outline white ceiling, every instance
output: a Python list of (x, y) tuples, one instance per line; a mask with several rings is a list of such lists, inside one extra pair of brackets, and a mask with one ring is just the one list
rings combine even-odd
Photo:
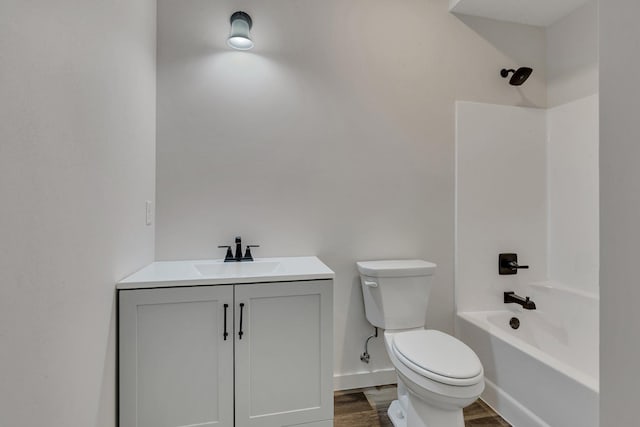
[(450, 11), (456, 14), (478, 16), (500, 20), (545, 27), (553, 23), (589, 1), (590, 0), (450, 0)]

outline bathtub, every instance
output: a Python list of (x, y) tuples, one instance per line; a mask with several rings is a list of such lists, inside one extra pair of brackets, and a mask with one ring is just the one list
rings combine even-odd
[[(530, 285), (527, 293), (537, 305), (537, 310), (527, 311), (514, 304), (505, 305), (504, 310), (494, 311), (458, 312), (456, 319), (456, 329), (458, 337), (475, 351), (481, 360), (485, 371), (486, 386), (482, 398), (515, 427), (598, 427), (599, 387), (599, 300), (597, 296), (568, 289), (549, 283)], [(520, 325), (518, 329), (512, 329), (509, 321), (514, 317), (518, 318)]]

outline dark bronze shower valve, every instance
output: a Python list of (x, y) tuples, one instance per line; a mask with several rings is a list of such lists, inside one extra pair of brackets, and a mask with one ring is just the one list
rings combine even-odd
[(522, 266), (518, 264), (518, 258), (517, 254), (513, 253), (503, 253), (499, 255), (499, 275), (514, 275), (518, 273), (518, 269), (529, 269), (529, 266), (524, 265)]

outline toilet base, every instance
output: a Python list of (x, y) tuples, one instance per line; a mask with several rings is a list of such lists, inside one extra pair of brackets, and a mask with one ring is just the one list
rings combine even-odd
[(464, 427), (463, 409), (455, 410), (448, 410), (419, 403), (417, 408), (410, 402), (406, 411), (398, 400), (394, 400), (389, 407), (387, 413), (394, 427)]
[(395, 427), (407, 427), (406, 415), (403, 410), (398, 400), (394, 400), (389, 407), (387, 413), (388, 416), (394, 426)]
[(405, 417), (407, 421), (406, 427), (464, 427), (464, 420), (462, 408), (450, 409), (445, 409), (439, 406), (433, 405), (412, 396), (409, 400), (409, 403)]

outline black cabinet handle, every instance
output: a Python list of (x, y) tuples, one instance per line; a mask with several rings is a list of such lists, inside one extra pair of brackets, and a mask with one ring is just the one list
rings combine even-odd
[(229, 305), (228, 304), (224, 304), (224, 330), (223, 337), (226, 342), (228, 335), (227, 328), (227, 314)]
[(244, 333), (242, 329), (243, 329), (243, 315), (244, 303), (240, 303), (240, 312), (239, 331), (239, 339), (241, 340)]

